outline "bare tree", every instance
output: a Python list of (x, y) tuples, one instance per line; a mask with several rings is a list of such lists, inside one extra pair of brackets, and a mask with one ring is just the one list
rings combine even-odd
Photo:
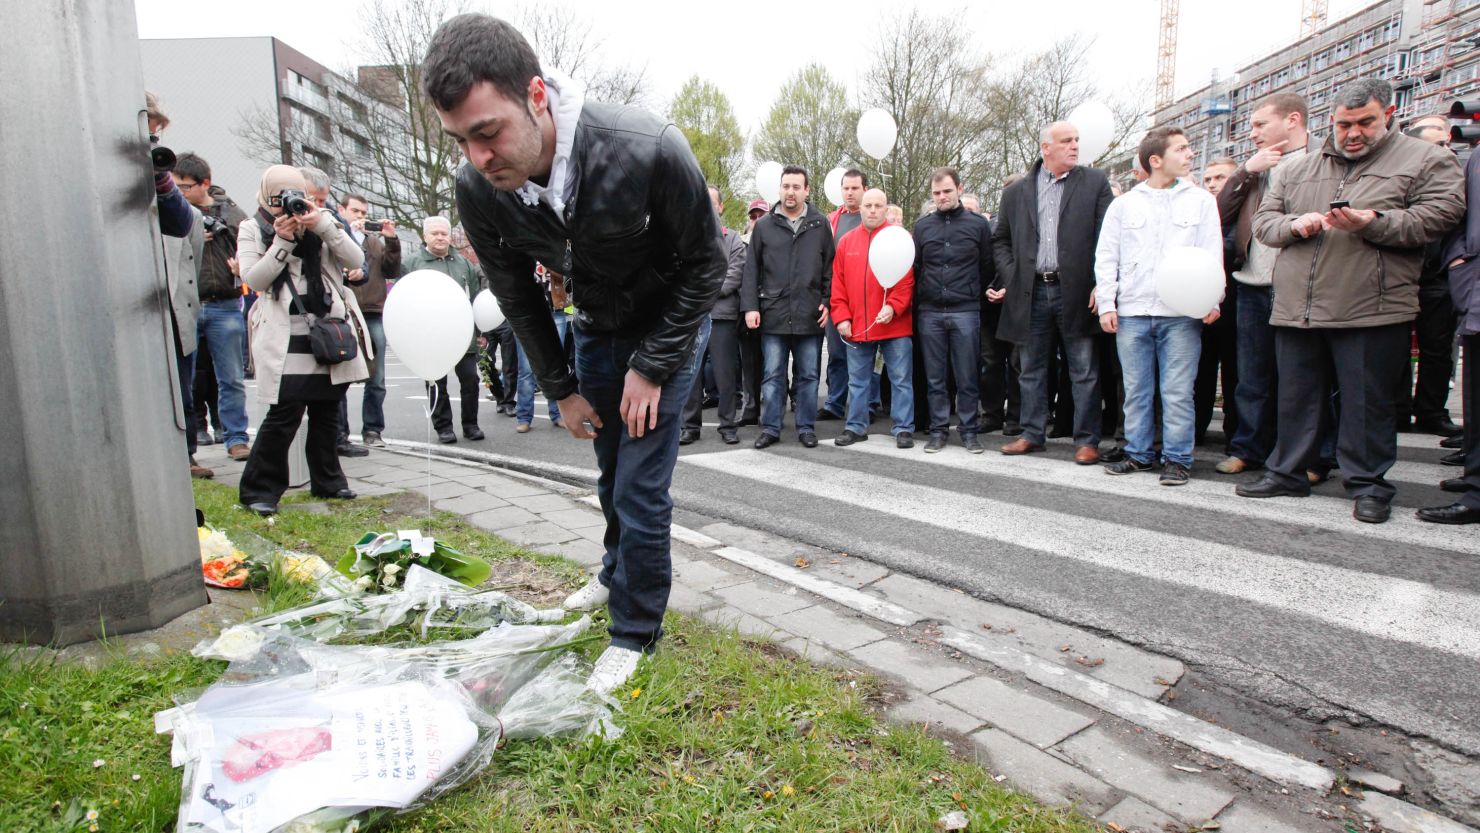
[(823, 178), (832, 167), (847, 163), (861, 155), (857, 149), (855, 129), (859, 112), (849, 103), (847, 89), (820, 64), (811, 64), (798, 71), (782, 88), (753, 146), (757, 160), (773, 160), (784, 165), (800, 165), (808, 171), (812, 201), (819, 206), (827, 206), (822, 186)]
[(588, 99), (609, 103), (640, 106), (646, 104), (647, 88), (646, 68), (608, 62), (604, 58), (604, 40), (596, 33), (590, 20), (580, 17), (568, 7), (551, 4), (526, 3), (515, 7), (508, 18), (528, 38), (544, 69), (560, 69), (583, 84)]

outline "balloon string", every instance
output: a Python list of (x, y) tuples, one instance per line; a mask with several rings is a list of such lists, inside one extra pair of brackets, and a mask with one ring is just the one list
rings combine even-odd
[[(878, 323), (877, 317), (867, 325), (863, 331), (856, 336), (856, 338), (861, 339), (866, 336), (871, 329)], [(887, 305), (887, 296), (888, 288), (885, 286), (884, 291), (883, 299), (881, 303), (881, 313), (884, 305)]]
[(432, 457), (431, 453), (432, 431), (432, 417), (439, 392), (438, 384), (431, 382), (428, 386), (427, 404), (424, 408), (427, 430), (426, 454), (427, 460), (427, 529), (430, 533), (432, 529)]

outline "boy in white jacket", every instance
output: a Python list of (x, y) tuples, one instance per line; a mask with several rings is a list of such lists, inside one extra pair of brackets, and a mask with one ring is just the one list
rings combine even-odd
[(1182, 179), (1190, 173), (1192, 151), (1182, 129), (1171, 127), (1151, 130), (1140, 144), (1137, 156), (1150, 177), (1110, 205), (1101, 229), (1095, 258), (1096, 288), (1092, 302), (1105, 332), (1114, 333), (1125, 385), (1125, 458), (1105, 468), (1108, 474), (1119, 475), (1153, 470), (1154, 396), (1159, 378), (1162, 407), (1162, 485), (1183, 485), (1188, 481), (1194, 442), (1194, 384), (1200, 356), (1202, 327), (1220, 317), (1216, 308), (1201, 319), (1182, 316), (1164, 305), (1157, 295), (1154, 276), (1166, 251), (1191, 245), (1206, 250), (1222, 263), (1221, 227), (1216, 202), (1209, 193)]

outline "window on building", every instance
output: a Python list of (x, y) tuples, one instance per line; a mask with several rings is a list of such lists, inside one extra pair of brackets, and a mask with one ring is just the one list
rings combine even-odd
[(1379, 29), (1370, 29), (1361, 34), (1358, 41), (1358, 50), (1366, 50), (1372, 48), (1376, 45)]
[(1323, 70), (1330, 65), (1331, 57), (1331, 50), (1323, 50), (1315, 55), (1313, 59), (1313, 71), (1319, 71)]
[(1353, 49), (1353, 40), (1345, 40), (1335, 46), (1334, 53), (1334, 58), (1339, 61), (1349, 57), (1352, 53)]
[(1291, 75), (1291, 71), (1289, 67), (1284, 67), (1275, 74), (1273, 84), (1277, 87), (1281, 87), (1289, 83)]
[(342, 130), (349, 153), (353, 156), (358, 157), (368, 157), (371, 153), (370, 145), (366, 139), (348, 130)]
[(1308, 59), (1303, 59), (1293, 64), (1293, 78), (1298, 79), (1306, 77), (1309, 73), (1309, 63)]
[(348, 115), (348, 118), (354, 122), (363, 124), (368, 121), (367, 107), (364, 104), (343, 93), (338, 93), (337, 99)]
[(327, 154), (306, 145), (303, 148), (303, 156), (308, 166), (317, 168), (323, 171), (332, 173), (334, 167), (332, 155)]
[(321, 96), (325, 96), (327, 91), (324, 86), (310, 79), (296, 71), (290, 70), (290, 80), (297, 85), (309, 92)]

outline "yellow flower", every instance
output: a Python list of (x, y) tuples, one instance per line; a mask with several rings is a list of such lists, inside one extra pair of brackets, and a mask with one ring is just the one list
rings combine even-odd
[(682, 779), (685, 783), (692, 784), (696, 783), (696, 778), (691, 774), (686, 773), (682, 777)]
[(98, 825), (95, 823), (89, 825), (89, 829), (90, 833), (96, 833), (99, 829)]
[(632, 690), (629, 696), (633, 699), (637, 699), (642, 693), (642, 689), (640, 687)]
[(762, 799), (769, 800), (774, 798), (775, 794), (772, 790), (767, 790), (762, 793)]
[(781, 791), (783, 796), (790, 797), (795, 794), (795, 790), (791, 785), (787, 784), (788, 785), (783, 785)]

